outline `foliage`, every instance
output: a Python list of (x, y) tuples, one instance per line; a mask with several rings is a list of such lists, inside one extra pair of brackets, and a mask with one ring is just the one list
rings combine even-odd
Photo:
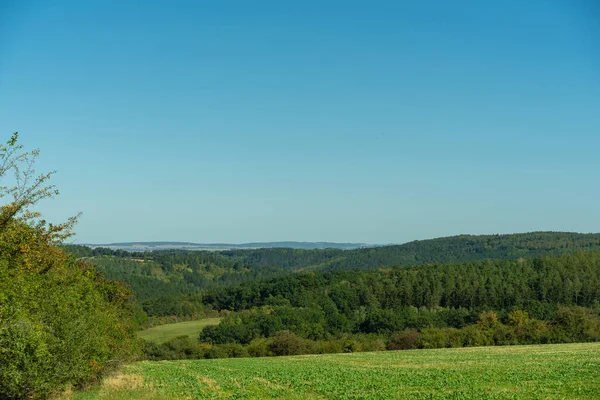
[(280, 275), (285, 271), (270, 267), (253, 267), (214, 252), (202, 251), (184, 251), (174, 250), (143, 253), (128, 253), (124, 251), (99, 248), (92, 249), (85, 246), (67, 245), (64, 249), (93, 264), (108, 278), (125, 282), (133, 288), (137, 302), (149, 317), (174, 316), (190, 319), (211, 314), (211, 309), (204, 306), (200, 294), (202, 289), (235, 285), (249, 281), (258, 281)]
[[(216, 326), (209, 326), (204, 329), (198, 342), (186, 339), (182, 348), (182, 336), (160, 344), (148, 344), (145, 349), (146, 357), (151, 360), (170, 359), (210, 358), (283, 356), (304, 354), (347, 353), (367, 351), (447, 348), (581, 342), (600, 341), (600, 317), (584, 307), (560, 307), (554, 320), (546, 322), (529, 318), (525, 312), (518, 310), (511, 312), (505, 322), (500, 321), (494, 311), (483, 312), (476, 323), (461, 328), (447, 327), (427, 327), (420, 329), (407, 329), (389, 334), (343, 334), (325, 339), (312, 340), (288, 330), (278, 331), (271, 335), (249, 335), (244, 322), (238, 321), (237, 330), (232, 331), (230, 326), (223, 330)], [(229, 333), (229, 337), (216, 336), (224, 332)], [(250, 332), (254, 328), (250, 320)], [(203, 343), (208, 339), (213, 344)]]
[[(467, 235), (412, 242), (403, 245), (385, 246), (350, 250), (328, 249), (305, 250), (301, 249), (276, 248), (224, 251), (220, 252), (169, 250), (131, 253), (125, 251), (70, 245), (65, 246), (66, 250), (95, 264), (108, 278), (122, 281), (131, 286), (140, 305), (149, 316), (176, 316), (180, 318), (192, 319), (212, 313), (212, 305), (208, 305), (199, 296), (207, 290), (230, 287), (249, 282), (257, 282), (298, 272), (319, 271), (341, 271), (357, 269), (378, 269), (382, 267), (403, 267), (427, 264), (464, 263), (472, 264), (488, 260), (500, 260), (511, 261), (517, 271), (524, 257), (535, 257), (600, 249), (600, 235), (553, 232), (535, 232), (526, 234), (473, 236)], [(217, 307), (240, 310), (249, 306), (242, 304), (217, 305)], [(275, 296), (271, 301), (286, 301), (285, 295)], [(483, 285), (498, 285), (494, 277)], [(532, 310), (535, 315), (549, 311), (542, 308), (536, 311)], [(428, 291), (438, 290), (434, 284)], [(573, 288), (577, 288), (577, 281), (572, 281)], [(480, 300), (477, 296), (472, 297), (473, 302)], [(480, 293), (486, 291), (485, 287), (480, 289)], [(415, 293), (406, 293), (407, 297)]]
[(38, 152), (22, 153), (15, 134), (5, 146), (0, 146), (0, 177), (6, 182), (8, 172), (15, 172), (14, 187), (3, 186), (0, 190), (0, 196), (13, 196), (12, 200), (0, 208), (0, 398), (44, 398), (70, 384), (83, 385), (97, 378), (135, 353), (136, 347), (133, 338), (134, 327), (130, 321), (133, 314), (130, 289), (121, 283), (106, 280), (92, 267), (63, 252), (56, 244), (70, 236), (70, 230), (75, 218), (64, 224), (54, 225), (41, 220), (41, 215), (28, 209), (40, 200), (56, 195), (54, 187), (46, 183), (52, 174), (34, 175), (33, 164)]
[[(391, 335), (386, 346), (387, 350), (408, 350), (417, 348), (417, 341), (419, 337), (419, 332), (415, 329), (406, 329), (401, 332), (397, 332)], [(439, 346), (442, 347), (447, 347), (445, 346)]]
[[(460, 329), (477, 321), (481, 311), (494, 310), (499, 314), (489, 314), (482, 323), (490, 326), (499, 317), (506, 319), (512, 311), (522, 310), (528, 314), (511, 313), (511, 323), (524, 329), (528, 317), (543, 321), (551, 321), (560, 310), (559, 305), (575, 305), (598, 310), (600, 294), (600, 252), (578, 252), (559, 256), (521, 260), (421, 266), (363, 271), (340, 271), (328, 273), (300, 273), (234, 287), (208, 291), (203, 298), (205, 306), (218, 310), (239, 310), (223, 320), (221, 324), (204, 331), (201, 339), (213, 343), (248, 343), (257, 337), (269, 337), (282, 330), (289, 330), (303, 337), (313, 339), (326, 339), (344, 333), (368, 333), (389, 334), (407, 329), (441, 328), (448, 327)], [(564, 319), (581, 326), (582, 315), (565, 315)]]

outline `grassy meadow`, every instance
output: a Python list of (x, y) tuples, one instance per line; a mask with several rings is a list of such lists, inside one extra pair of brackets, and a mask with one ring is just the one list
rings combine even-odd
[(220, 322), (220, 318), (205, 318), (205, 319), (162, 325), (151, 328), (138, 332), (138, 337), (148, 341), (159, 343), (162, 343), (179, 336), (184, 336), (197, 337), (204, 327), (210, 325), (215, 325)]
[(422, 350), (283, 357), (147, 362), (141, 362), (128, 365), (120, 373), (105, 380), (102, 385), (70, 396), (75, 400), (109, 399), (330, 399), (600, 399), (600, 343), (586, 344), (574, 344)]

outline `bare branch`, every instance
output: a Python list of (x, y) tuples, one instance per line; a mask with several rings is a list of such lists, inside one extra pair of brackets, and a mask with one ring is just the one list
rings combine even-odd
[(48, 240), (56, 242), (61, 241), (72, 235), (72, 229), (79, 215), (68, 219), (65, 223), (56, 225), (48, 224), (44, 221), (39, 219), (41, 215), (28, 209), (42, 200), (55, 197), (59, 194), (58, 189), (48, 182), (57, 171), (53, 171), (35, 176), (35, 163), (40, 153), (38, 149), (28, 152), (23, 151), (23, 146), (18, 143), (18, 133), (14, 133), (5, 145), (0, 144), (0, 180), (7, 178), (11, 172), (15, 183), (13, 186), (7, 185), (0, 185), (0, 198), (12, 196), (13, 200), (6, 204), (0, 206), (0, 231), (5, 230), (11, 221), (18, 220), (37, 227), (44, 232)]

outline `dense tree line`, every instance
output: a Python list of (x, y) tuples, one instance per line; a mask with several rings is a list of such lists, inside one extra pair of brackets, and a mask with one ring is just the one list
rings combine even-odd
[(526, 311), (532, 318), (544, 321), (552, 321), (560, 305), (574, 305), (596, 310), (600, 307), (600, 252), (577, 252), (563, 255), (510, 261), (501, 260), (472, 263), (430, 265), (371, 270), (338, 271), (326, 273), (299, 273), (265, 281), (209, 291), (204, 296), (204, 304), (216, 310), (236, 311), (224, 319), (220, 325), (205, 328), (201, 340), (212, 343), (250, 343), (253, 339), (271, 336), (280, 330), (289, 330), (302, 337), (312, 339), (328, 339), (344, 333), (369, 333), (388, 334), (406, 329), (443, 328), (447, 327), (459, 329), (475, 323), (480, 313), (487, 310), (494, 310), (502, 319), (515, 309)]
[(474, 323), (460, 328), (430, 326), (419, 329), (407, 329), (389, 334), (340, 334), (328, 339), (309, 339), (289, 330), (281, 330), (268, 337), (258, 337), (247, 343), (231, 342), (219, 344), (209, 344), (184, 335), (159, 345), (154, 343), (146, 343), (143, 350), (145, 358), (153, 360), (243, 357), (257, 357), (308, 354), (343, 353), (370, 351), (421, 349), (482, 346), (562, 343), (600, 341), (600, 320), (597, 310), (576, 306), (559, 306), (552, 320), (544, 321), (531, 318), (527, 313), (521, 310), (512, 310), (502, 321), (494, 311), (482, 312)]
[(276, 266), (283, 269), (295, 271), (304, 268), (317, 269), (327, 266), (334, 261), (341, 261), (345, 259), (344, 256), (357, 250), (323, 249), (311, 249), (273, 248), (263, 248), (265, 249), (242, 250), (233, 250), (220, 252), (223, 255), (241, 260), (247, 264), (261, 267)]

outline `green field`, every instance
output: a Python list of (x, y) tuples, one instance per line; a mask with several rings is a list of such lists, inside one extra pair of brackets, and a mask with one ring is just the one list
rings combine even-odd
[(138, 332), (138, 337), (139, 337), (148, 341), (152, 341), (158, 343), (162, 343), (176, 337), (186, 335), (192, 337), (197, 337), (204, 327), (210, 325), (215, 325), (219, 323), (220, 318), (206, 318), (199, 320), (191, 321), (162, 325)]
[(404, 351), (285, 357), (151, 362), (141, 362), (128, 365), (121, 373), (106, 380), (101, 387), (96, 387), (87, 392), (75, 393), (74, 399), (237, 399), (600, 399), (600, 343), (473, 348)]

